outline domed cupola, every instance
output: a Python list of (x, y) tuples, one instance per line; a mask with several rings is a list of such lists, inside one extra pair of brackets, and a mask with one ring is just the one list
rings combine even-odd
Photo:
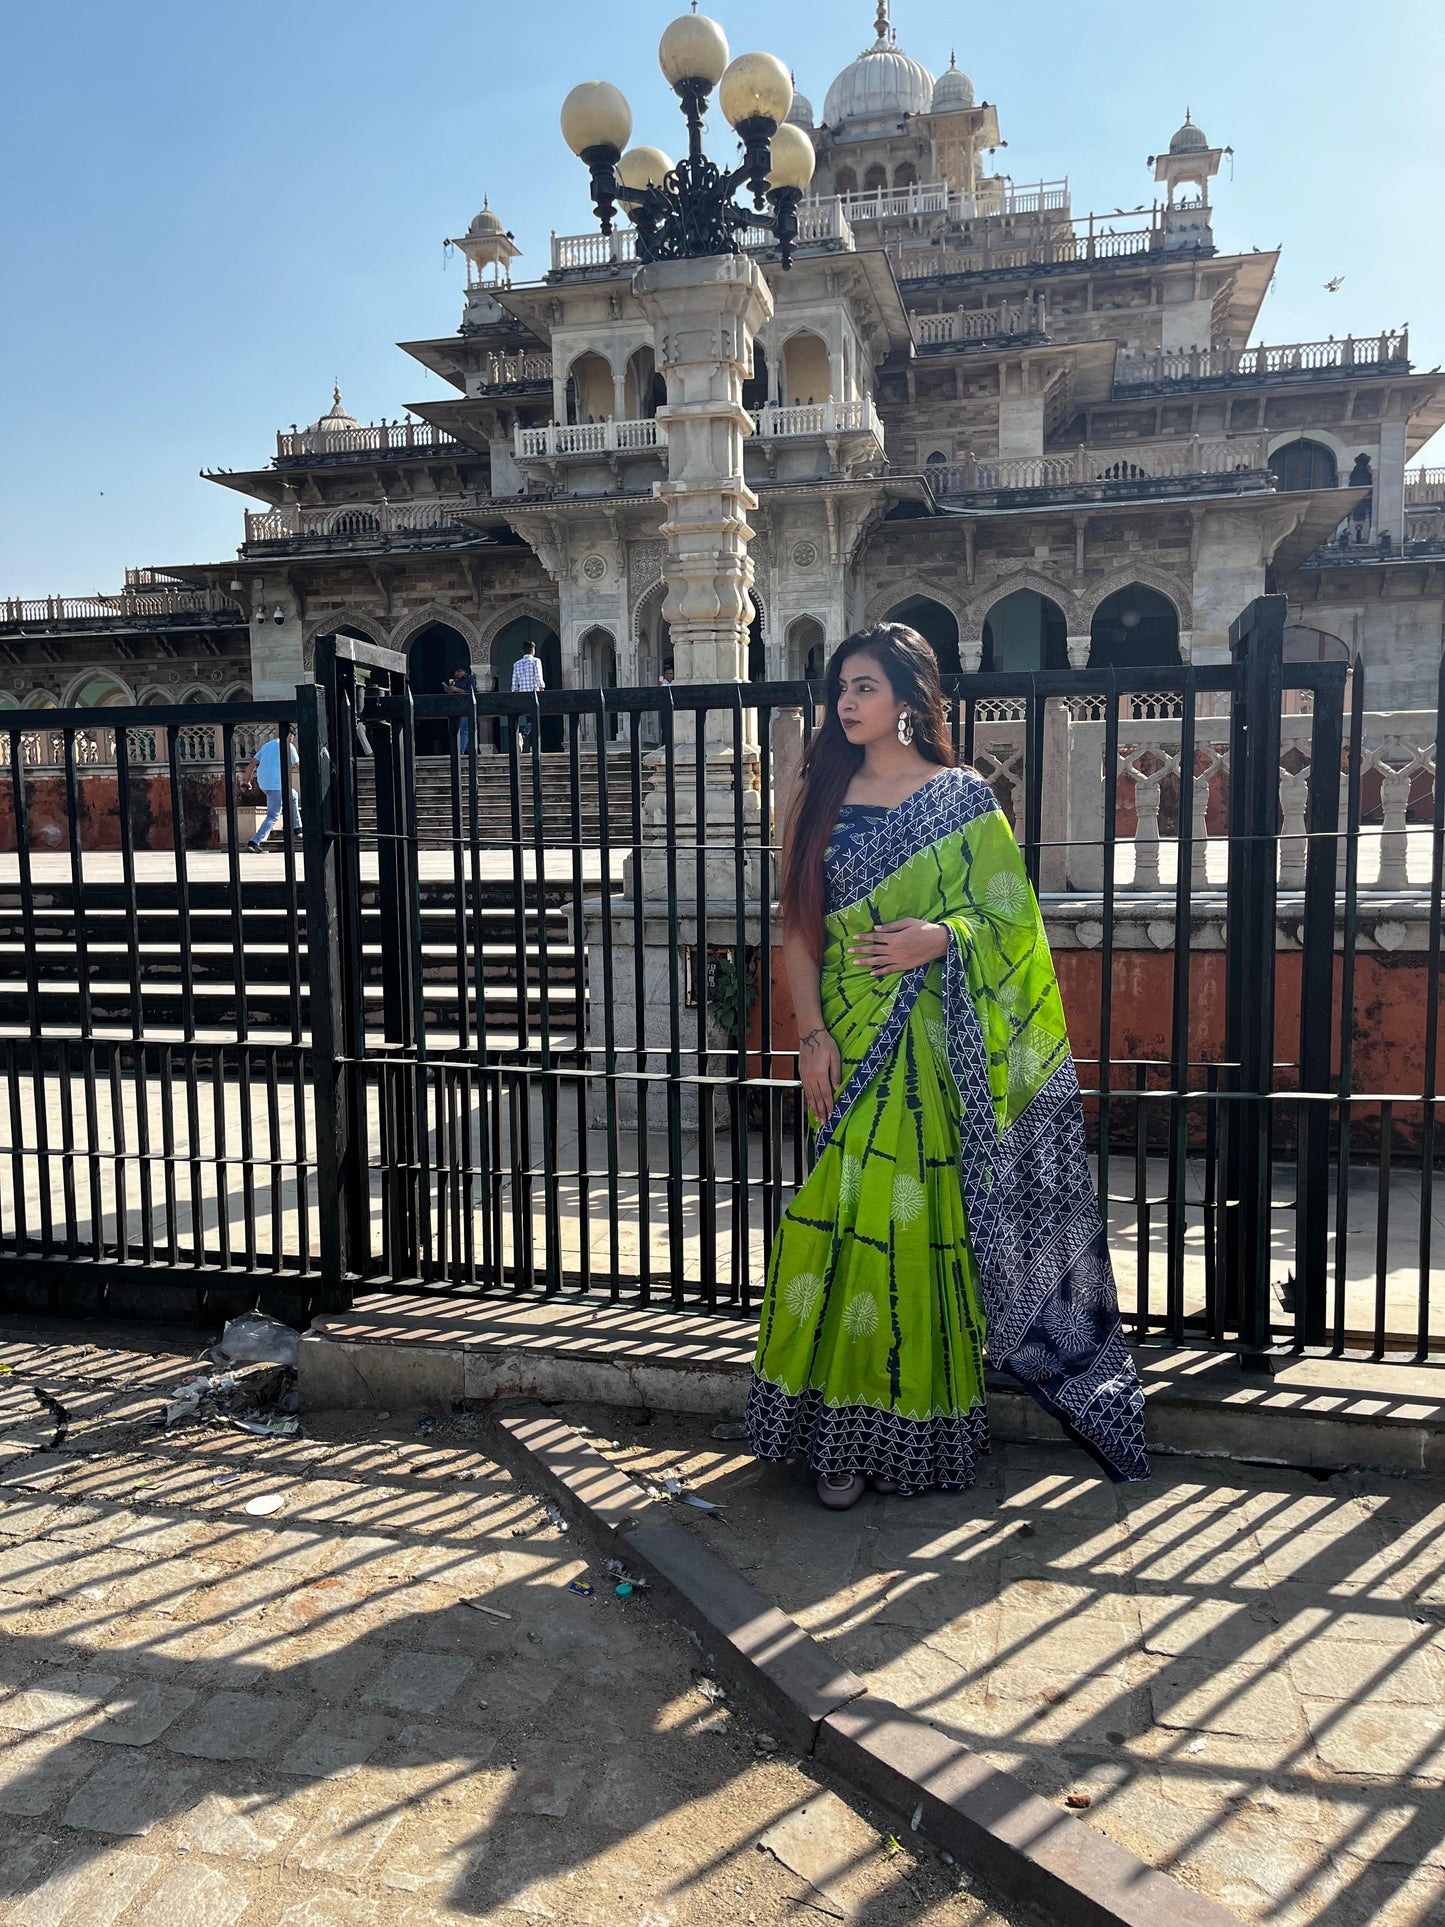
[(934, 86), (931, 103), (931, 111), (935, 113), (973, 107), (975, 103), (974, 88), (969, 76), (957, 68), (955, 56), (951, 52), (949, 68), (938, 79)]
[(809, 99), (798, 91), (795, 86), (792, 103), (786, 118), (788, 122), (810, 131), (815, 125), (814, 109)]
[(875, 42), (834, 80), (824, 101), (823, 122), (832, 129), (845, 123), (892, 120), (931, 111), (935, 82), (931, 72), (898, 48), (889, 25), (887, 0), (878, 0)]
[(1190, 110), (1186, 109), (1185, 121), (1170, 139), (1169, 153), (1175, 155), (1208, 150), (1209, 142), (1203, 130), (1193, 123)]
[(346, 438), (359, 432), (361, 426), (345, 409), (342, 403), (338, 384), (333, 388), (333, 406), (304, 432), (309, 452), (324, 453), (330, 448), (344, 446)]

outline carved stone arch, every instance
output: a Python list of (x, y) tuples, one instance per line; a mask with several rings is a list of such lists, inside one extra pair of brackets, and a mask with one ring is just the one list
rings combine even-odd
[(635, 649), (640, 640), (642, 620), (645, 612), (653, 602), (665, 599), (666, 583), (659, 579), (649, 584), (636, 599), (633, 605), (629, 620), (629, 638)]
[(968, 635), (970, 640), (982, 640), (984, 626), (992, 609), (1005, 598), (1021, 590), (1030, 590), (1051, 601), (1063, 612), (1071, 634), (1075, 632), (1075, 625), (1079, 612), (1079, 599), (1040, 571), (1024, 569), (999, 579), (973, 600), (968, 609)]
[(1104, 583), (1091, 585), (1078, 600), (1078, 632), (1084, 632), (1088, 630), (1099, 607), (1110, 596), (1126, 588), (1132, 583), (1154, 590), (1172, 603), (1176, 611), (1181, 631), (1188, 632), (1192, 626), (1192, 599), (1189, 593), (1177, 580), (1160, 570), (1144, 565), (1117, 569)]
[(388, 631), (383, 623), (374, 616), (348, 608), (311, 619), (304, 628), (302, 651), (303, 667), (309, 671), (314, 667), (314, 649), (316, 636), (323, 633), (333, 633), (341, 629), (354, 629), (381, 647), (393, 647)]
[(466, 643), (474, 663), (483, 656), (478, 623), (450, 605), (434, 601), (408, 612), (398, 622), (384, 645), (404, 655), (411, 639), (423, 629), (434, 623), (444, 624), (457, 632)]
[(938, 603), (950, 612), (959, 626), (960, 639), (965, 636), (964, 623), (966, 606), (953, 591), (931, 578), (919, 577), (907, 585), (895, 583), (874, 592), (865, 605), (865, 626), (869, 627), (884, 620), (890, 607), (916, 597), (923, 597)]
[(532, 596), (526, 596), (517, 599), (494, 611), (479, 625), (473, 625), (470, 631), (464, 630), (472, 647), (474, 663), (481, 662), (490, 668), (492, 647), (497, 635), (514, 621), (529, 617), (545, 623), (561, 636), (560, 604)]
[(88, 685), (102, 681), (110, 682), (123, 693), (126, 706), (134, 706), (136, 702), (134, 685), (109, 665), (92, 664), (73, 678), (63, 694), (59, 706), (63, 708), (80, 707), (79, 696)]

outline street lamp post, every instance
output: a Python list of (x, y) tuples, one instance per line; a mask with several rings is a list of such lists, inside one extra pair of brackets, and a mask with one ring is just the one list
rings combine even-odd
[[(679, 98), (688, 129), (688, 156), (675, 164), (655, 146), (625, 149), (633, 128), (630, 107), (619, 90), (606, 81), (583, 82), (569, 93), (560, 114), (565, 140), (590, 169), (592, 201), (603, 233), (610, 234), (619, 202), (633, 215), (638, 258), (644, 263), (742, 252), (740, 234), (760, 227), (776, 236), (783, 268), (789, 268), (798, 228), (797, 207), (814, 171), (814, 148), (804, 132), (786, 121), (794, 90), (788, 70), (772, 54), (748, 52), (729, 62), (726, 38), (717, 23), (693, 12), (672, 22), (658, 45), (660, 66)], [(724, 115), (744, 146), (740, 165), (722, 170), (702, 150), (702, 125), (708, 99), (715, 85)], [(744, 186), (751, 196), (751, 209), (737, 204), (733, 196)]]

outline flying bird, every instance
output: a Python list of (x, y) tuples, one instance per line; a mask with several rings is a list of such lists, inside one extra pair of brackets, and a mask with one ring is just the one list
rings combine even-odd
[(1338, 291), (1346, 277), (1342, 275), (1328, 280), (1324, 285), (1325, 290), (1332, 293)]

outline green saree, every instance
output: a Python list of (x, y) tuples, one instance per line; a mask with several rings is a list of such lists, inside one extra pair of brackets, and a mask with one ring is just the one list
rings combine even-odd
[[(1142, 1396), (1120, 1326), (1111, 1270), (1086, 1155), (1078, 1086), (1042, 919), (1015, 841), (986, 784), (970, 770), (942, 770), (894, 811), (845, 805), (825, 860), (826, 921), (821, 986), (824, 1021), (842, 1053), (842, 1085), (816, 1139), (816, 1166), (785, 1212), (772, 1251), (747, 1415), (751, 1448), (761, 1458), (805, 1457), (818, 1473), (870, 1473), (908, 1490), (969, 1485), (988, 1441), (983, 1356), (1012, 1373), (1116, 1479), (1146, 1478)], [(944, 923), (951, 937), (943, 960), (880, 980), (850, 963), (846, 943), (858, 931), (909, 916)]]

